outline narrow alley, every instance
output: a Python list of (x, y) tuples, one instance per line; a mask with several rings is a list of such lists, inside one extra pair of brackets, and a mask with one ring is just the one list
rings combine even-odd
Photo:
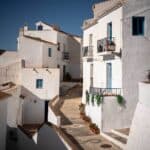
[(101, 149), (101, 150), (105, 149), (112, 150), (119, 150), (119, 148), (114, 145), (99, 135), (99, 134), (97, 135), (93, 133), (92, 132), (89, 128), (87, 123), (83, 121), (80, 117), (79, 106), (81, 102), (81, 96), (82, 90), (81, 86), (77, 86), (68, 91), (68, 93), (64, 96), (62, 97), (63, 103), (61, 108), (60, 111), (62, 119), (61, 124), (62, 122), (62, 128), (73, 141), (74, 143), (75, 141), (79, 148), (79, 149), (92, 150), (97, 150)]

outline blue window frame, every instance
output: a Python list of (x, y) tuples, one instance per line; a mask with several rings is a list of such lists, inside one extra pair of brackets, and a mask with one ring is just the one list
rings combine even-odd
[(107, 36), (109, 40), (112, 40), (112, 22), (109, 22), (107, 25)]
[(107, 63), (106, 66), (106, 84), (107, 88), (111, 89), (112, 87), (112, 64), (111, 63)]
[(144, 26), (145, 18), (140, 16), (141, 17), (137, 16), (139, 17), (132, 17), (132, 35), (136, 36), (139, 35), (144, 35)]
[(52, 55), (52, 49), (50, 48), (48, 48), (48, 56), (51, 57)]
[(43, 79), (36, 79), (36, 88), (39, 89), (43, 88)]

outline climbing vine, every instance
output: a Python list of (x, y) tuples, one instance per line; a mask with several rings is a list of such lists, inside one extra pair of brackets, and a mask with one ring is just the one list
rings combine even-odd
[(103, 95), (96, 94), (98, 95), (95, 96), (97, 103), (97, 105), (100, 106), (100, 105), (103, 101)]

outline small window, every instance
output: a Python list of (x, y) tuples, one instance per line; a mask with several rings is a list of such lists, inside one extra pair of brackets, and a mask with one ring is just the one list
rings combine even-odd
[(58, 63), (57, 68), (60, 68), (60, 65)]
[(48, 48), (48, 56), (51, 57), (52, 56), (51, 52), (52, 54), (51, 49), (52, 48)]
[(60, 43), (58, 41), (58, 45), (57, 50), (60, 51)]
[(132, 17), (132, 35), (144, 35), (144, 22), (145, 18), (143, 17)]
[(38, 30), (43, 30), (43, 26), (41, 25), (39, 25), (38, 28)]
[(43, 88), (43, 79), (37, 79), (36, 82), (36, 88), (39, 89)]

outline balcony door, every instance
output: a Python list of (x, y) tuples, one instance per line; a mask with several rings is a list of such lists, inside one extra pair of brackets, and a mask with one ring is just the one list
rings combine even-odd
[(108, 40), (112, 40), (112, 22), (111, 22), (107, 24), (107, 36)]
[(107, 63), (106, 66), (106, 87), (110, 89), (112, 88), (112, 64), (111, 63)]

